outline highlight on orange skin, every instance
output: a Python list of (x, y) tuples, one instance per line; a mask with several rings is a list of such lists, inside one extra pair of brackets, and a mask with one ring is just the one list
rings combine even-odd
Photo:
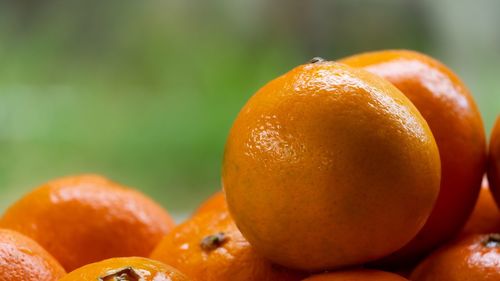
[(338, 271), (334, 272), (315, 275), (305, 279), (302, 281), (410, 281), (403, 277), (393, 273), (376, 270), (362, 269), (357, 270), (352, 270)]
[(140, 257), (125, 257), (121, 258), (114, 258), (86, 265), (71, 272), (58, 281), (111, 281), (115, 280), (132, 281), (189, 281), (190, 279), (176, 269), (160, 262)]
[(37, 243), (31, 239), (21, 234), (11, 230), (4, 229), (0, 229), (0, 281), (57, 281), (66, 274), (62, 267), (50, 254)]
[(9, 228), (20, 232), (36, 241), (56, 258), (68, 272), (72, 270), (86, 264), (117, 256), (147, 256), (161, 239), (166, 234), (174, 227), (174, 222), (168, 213), (158, 204), (144, 194), (111, 181), (103, 177), (95, 175), (80, 175), (57, 179), (47, 183), (29, 193), (9, 207), (0, 219), (0, 227)]
[(441, 248), (433, 253), (419, 264), (411, 275), (409, 280), (416, 281), (463, 281), (467, 280), (482, 281), (496, 281), (500, 280), (500, 234), (476, 234), (464, 237)]
[(222, 211), (227, 210), (227, 205), (223, 191), (218, 191), (200, 205), (193, 214), (193, 216), (196, 215), (207, 212), (216, 211)]
[(489, 187), (486, 177), (483, 180), (483, 182), (478, 200), (474, 209), (470, 217), (460, 235), (476, 234), (495, 233), (500, 233), (500, 210), (496, 204)]
[(432, 213), (424, 227), (412, 241), (392, 255), (377, 263), (387, 265), (399, 265), (413, 262), (459, 233), (473, 209), (479, 192), (486, 162), (486, 142), (484, 129), (479, 110), (465, 84), (448, 68), (437, 60), (418, 52), (403, 50), (388, 50), (364, 53), (346, 58), (339, 61), (354, 67), (360, 67), (389, 81), (406, 95), (421, 113), (429, 125), (439, 148), (442, 167), (441, 187), (438, 199)]
[(222, 182), (230, 212), (243, 235), (261, 255), (283, 266), (312, 272), (368, 262), (390, 254), (411, 240), (426, 222), (439, 192), (440, 170), (439, 155), (435, 141), (425, 120), (409, 100), (389, 82), (365, 71), (332, 62), (319, 61), (299, 66), (273, 80), (259, 90), (241, 110), (231, 129), (225, 148)]
[(251, 280), (266, 281), (300, 281), (306, 274), (285, 269), (273, 264), (256, 253), (253, 248), (240, 233), (226, 208), (225, 210), (219, 209), (211, 209), (194, 216), (172, 230), (158, 245), (151, 255), (151, 258), (171, 265), (182, 271), (194, 280), (201, 281), (247, 281)]
[(491, 133), (489, 148), (488, 165), (488, 177), (490, 185), (491, 190), (498, 206), (500, 206), (500, 114), (496, 120), (494, 127)]

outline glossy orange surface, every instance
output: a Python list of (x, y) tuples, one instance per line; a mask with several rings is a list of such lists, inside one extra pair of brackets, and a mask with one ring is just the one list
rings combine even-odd
[(160, 262), (144, 258), (134, 257), (126, 258), (114, 258), (91, 264), (82, 267), (70, 273), (59, 281), (147, 281), (189, 281), (190, 279), (176, 269)]
[(496, 232), (500, 233), (500, 210), (496, 204), (489, 187), (488, 181), (484, 178), (479, 197), (473, 212), (467, 222), (466, 225), (462, 231), (461, 235), (474, 234), (496, 233)]
[(238, 230), (227, 209), (218, 209), (201, 213), (178, 226), (162, 240), (153, 252), (151, 258), (158, 260), (176, 267), (194, 280), (201, 281), (299, 281), (306, 275), (291, 271), (272, 264), (257, 254)]
[(149, 198), (138, 192), (124, 187), (99, 176), (89, 175), (83, 175), (58, 179), (47, 183), (36, 189), (19, 200), (8, 209), (0, 220), (0, 226), (16, 230), (30, 237), (42, 245), (48, 251), (69, 271), (86, 264), (112, 257), (123, 256), (148, 256), (158, 242), (173, 226), (173, 222), (167, 212)]
[(376, 270), (360, 269), (358, 270), (352, 270), (340, 271), (315, 275), (305, 279), (302, 281), (408, 281), (408, 279), (398, 275), (392, 273)]
[(260, 254), (279, 264), (292, 268), (314, 271), (367, 262), (387, 255), (403, 246), (420, 230), (429, 215), (439, 191), (440, 163), (436, 143), (426, 122), (407, 98), (389, 82), (365, 71), (332, 62), (317, 62), (299, 66), (265, 85), (251, 98), (240, 112), (230, 132), (225, 149), (223, 168), (223, 184), (231, 214), (242, 233)]
[(426, 259), (415, 269), (410, 278), (413, 281), (496, 281), (500, 280), (500, 234), (484, 235), (471, 235), (444, 247), (434, 253)]
[(466, 85), (448, 68), (433, 58), (417, 52), (401, 50), (390, 50), (362, 54), (343, 59), (342, 62), (355, 67), (361, 67), (388, 80), (406, 95), (418, 109), (429, 125), (436, 140), (439, 149), (442, 167), (441, 188), (438, 200), (429, 219), (424, 227), (412, 241), (397, 253), (381, 262), (389, 264), (412, 262), (454, 236), (461, 230), (474, 207), (479, 191), (485, 169), (486, 157), (486, 145), (483, 125), (480, 113)]
[(227, 205), (224, 194), (221, 190), (213, 195), (199, 206), (197, 210), (195, 211), (193, 215), (197, 215), (203, 213), (211, 211), (222, 211), (227, 210)]
[(19, 233), (5, 229), (0, 229), (0, 281), (56, 281), (60, 278), (65, 275), (65, 271), (59, 263), (45, 250), (41, 246), (31, 239)]
[(488, 177), (493, 195), (496, 201), (498, 206), (500, 206), (500, 115), (496, 120), (494, 127), (491, 133), (490, 141), (489, 146), (488, 169)]

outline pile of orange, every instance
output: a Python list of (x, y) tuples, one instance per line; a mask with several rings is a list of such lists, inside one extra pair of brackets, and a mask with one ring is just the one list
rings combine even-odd
[(466, 86), (451, 70), (436, 60), (418, 52), (395, 50), (360, 54), (333, 62), (316, 58), (271, 81), (257, 92), (240, 111), (229, 134), (225, 149), (222, 171), (222, 190), (211, 197), (184, 222), (176, 226), (167, 211), (146, 195), (97, 175), (80, 175), (53, 180), (37, 188), (10, 206), (0, 218), (0, 281), (26, 280), (53, 281), (93, 280), (174, 281), (188, 280), (201, 281), (423, 281), (500, 280), (500, 118), (495, 124), (488, 147), (480, 114)]

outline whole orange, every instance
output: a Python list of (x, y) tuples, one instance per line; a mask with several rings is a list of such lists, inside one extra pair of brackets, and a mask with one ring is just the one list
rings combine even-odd
[(483, 234), (481, 235), (471, 235), (448, 245), (436, 251), (423, 261), (414, 271), (411, 275), (410, 280), (416, 281), (500, 281), (500, 234)]
[(190, 281), (187, 277), (176, 269), (172, 267), (153, 260), (137, 257), (125, 257), (123, 258), (114, 258), (95, 263), (89, 264), (78, 269), (68, 274), (59, 281), (146, 281)]
[(219, 191), (211, 196), (211, 197), (201, 204), (194, 213), (193, 215), (197, 215), (203, 213), (211, 211), (223, 211), (227, 210), (227, 205), (223, 191)]
[(84, 175), (58, 179), (47, 183), (36, 189), (19, 200), (8, 209), (0, 220), (0, 226), (16, 230), (30, 237), (39, 243), (57, 259), (68, 272), (83, 265), (111, 257), (124, 256), (147, 256), (164, 235), (173, 227), (173, 221), (167, 212), (157, 204), (143, 194), (110, 181), (102, 177), (93, 175)]
[(0, 229), (0, 281), (57, 281), (66, 274), (62, 267), (49, 253), (33, 240), (17, 232), (5, 229)]
[(272, 264), (256, 253), (238, 230), (227, 209), (217, 208), (196, 215), (187, 221), (175, 228), (172, 232), (165, 236), (153, 252), (151, 258), (171, 265), (179, 269), (194, 280), (203, 281), (299, 281), (306, 275), (291, 271)]
[(488, 165), (488, 177), (492, 193), (495, 199), (498, 206), (500, 206), (500, 116), (498, 116), (495, 123), (494, 127), (491, 133), (490, 140), (489, 148)]
[(442, 169), (440, 193), (436, 204), (431, 215), (423, 228), (415, 238), (403, 248), (390, 257), (380, 262), (390, 264), (399, 264), (414, 261), (445, 241), (451, 238), (461, 230), (472, 211), (478, 195), (485, 169), (486, 147), (484, 130), (480, 113), (469, 91), (462, 81), (447, 67), (433, 58), (417, 52), (402, 50), (391, 50), (360, 54), (340, 60), (351, 66), (362, 68), (388, 80), (406, 95), (418, 109), (429, 125), (438, 145)]
[(350, 270), (327, 273), (315, 275), (305, 279), (302, 281), (407, 281), (409, 280), (398, 275), (391, 273), (382, 271), (365, 269), (359, 269), (357, 270)]
[(226, 144), (223, 167), (223, 185), (230, 211), (241, 232), (258, 252), (276, 263), (292, 268), (313, 271), (335, 268), (372, 261), (394, 252), (412, 239), (425, 223), (439, 192), (440, 164), (437, 147), (429, 127), (418, 111), (406, 97), (389, 82), (363, 70), (332, 62), (319, 61), (299, 66), (265, 85), (251, 98), (240, 112), (231, 130)]
[(483, 182), (478, 200), (474, 209), (464, 228), (461, 233), (461, 235), (474, 234), (479, 234), (500, 232), (500, 211), (498, 207), (495, 202), (490, 190), (486, 176), (483, 180)]

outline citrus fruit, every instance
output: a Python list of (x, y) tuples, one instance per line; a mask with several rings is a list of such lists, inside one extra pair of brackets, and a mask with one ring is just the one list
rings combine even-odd
[(95, 263), (89, 264), (75, 270), (64, 277), (59, 281), (188, 281), (188, 278), (173, 267), (163, 264), (160, 262), (144, 258), (136, 257), (125, 257), (121, 258), (114, 258)]
[(486, 176), (483, 180), (483, 182), (478, 200), (474, 209), (464, 228), (461, 233), (461, 235), (474, 234), (480, 234), (500, 232), (500, 211), (498, 207), (495, 202), (490, 190)]
[(400, 91), (387, 81), (363, 70), (336, 63), (318, 60), (298, 67), (268, 83), (251, 98), (240, 112), (232, 127), (225, 148), (223, 168), (223, 186), (230, 211), (239, 229), (257, 252), (276, 263), (292, 268), (310, 271), (329, 269), (372, 261), (394, 252), (411, 240), (422, 227), (431, 211), (439, 191), (440, 173), (439, 154), (432, 133), (420, 113)]
[(315, 275), (305, 279), (302, 281), (407, 281), (409, 280), (398, 275), (391, 273), (382, 271), (365, 269), (359, 269), (357, 270), (350, 270), (327, 273)]
[(420, 232), (410, 243), (390, 257), (380, 263), (397, 264), (414, 261), (430, 251), (437, 246), (451, 238), (461, 230), (472, 211), (478, 195), (485, 169), (486, 149), (484, 129), (480, 113), (469, 91), (462, 81), (448, 68), (433, 58), (417, 52), (402, 50), (389, 50), (356, 55), (340, 60), (348, 65), (365, 69), (389, 81), (405, 94), (418, 109), (429, 125), (438, 145), (442, 168), (441, 187), (438, 199), (430, 217)]
[(465, 237), (438, 250), (423, 261), (415, 270), (411, 275), (410, 280), (415, 281), (495, 281), (500, 280), (500, 234), (478, 234)]
[(56, 281), (66, 274), (62, 267), (49, 253), (33, 240), (17, 232), (5, 229), (0, 229), (0, 281)]
[(254, 251), (252, 247), (240, 233), (230, 216), (227, 209), (223, 210), (219, 208), (212, 210), (208, 210), (195, 216), (175, 228), (172, 232), (165, 236), (153, 252), (151, 258), (171, 265), (179, 269), (194, 280), (201, 281), (296, 281), (301, 280), (304, 275), (300, 273), (291, 271), (272, 264)]
[(195, 215), (211, 211), (223, 211), (227, 210), (227, 205), (224, 194), (222, 191), (220, 191), (214, 194), (208, 199), (200, 205), (193, 215)]
[(111, 257), (124, 256), (147, 256), (159, 241), (173, 226), (173, 222), (168, 213), (157, 204), (143, 194), (120, 185), (100, 176), (90, 175), (83, 175), (58, 179), (47, 183), (31, 192), (12, 205), (0, 219), (0, 226), (21, 232), (39, 243), (59, 261), (68, 272), (83, 265)]
[(495, 199), (498, 206), (500, 206), (500, 115), (496, 120), (494, 127), (491, 133), (490, 140), (489, 148), (488, 165), (488, 177), (492, 193)]

